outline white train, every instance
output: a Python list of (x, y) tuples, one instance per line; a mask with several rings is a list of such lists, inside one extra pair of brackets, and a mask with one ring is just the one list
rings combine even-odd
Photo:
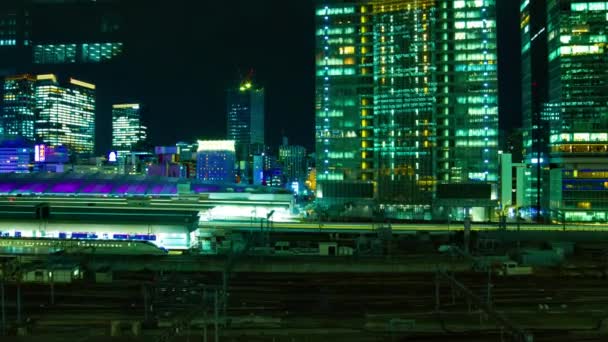
[(194, 233), (189, 232), (187, 228), (178, 225), (150, 224), (135, 224), (131, 223), (121, 224), (110, 223), (106, 224), (66, 222), (51, 222), (43, 223), (32, 221), (16, 221), (0, 221), (0, 239), (7, 239), (11, 241), (31, 239), (37, 243), (55, 241), (55, 243), (64, 242), (72, 248), (78, 248), (78, 246), (72, 246), (74, 241), (81, 242), (81, 247), (86, 247), (90, 249), (126, 248), (144, 246), (148, 245), (163, 250), (186, 250), (190, 248), (190, 244)]
[(0, 237), (0, 249), (8, 253), (17, 251), (21, 253), (26, 253), (30, 250), (39, 250), (43, 249), (54, 250), (59, 250), (69, 254), (92, 254), (115, 255), (162, 255), (167, 254), (167, 250), (157, 246), (148, 241), (102, 240), (93, 240), (71, 239), (52, 238)]

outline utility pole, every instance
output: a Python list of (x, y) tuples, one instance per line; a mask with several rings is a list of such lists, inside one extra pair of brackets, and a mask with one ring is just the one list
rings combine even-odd
[(486, 299), (488, 308), (489, 307), (492, 307), (491, 294), (492, 284), (491, 282), (492, 268), (489, 264), (487, 267), (488, 269), (488, 273), (487, 292), (487, 299)]
[(469, 252), (470, 239), (471, 221), (469, 214), (469, 210), (465, 209), (464, 227), (464, 250), (467, 255)]
[(435, 277), (435, 311), (438, 312), (439, 312), (440, 308), (440, 283), (439, 274), (436, 274)]
[(16, 300), (17, 308), (17, 324), (20, 325), (21, 323), (21, 278), (21, 274), (19, 271), (17, 275), (18, 276), (17, 283), (17, 296)]
[(0, 287), (0, 296), (1, 304), (0, 302), (1, 307), (2, 323), (2, 335), (4, 336), (6, 333), (6, 322), (5, 301), (5, 271), (3, 268), (2, 280), (1, 278)]
[(146, 285), (144, 284), (142, 284), (142, 291), (144, 303), (144, 321), (146, 324), (149, 320), (149, 313), (148, 315), (149, 307), (149, 302), (148, 289)]
[(216, 289), (214, 293), (214, 342), (219, 342), (219, 311), (218, 304), (219, 306), (218, 299), (218, 290)]
[(204, 314), (203, 333), (203, 340), (204, 342), (208, 342), (208, 337), (207, 328), (208, 320), (207, 322), (208, 317), (207, 296), (207, 292), (206, 288), (203, 288), (203, 294), (202, 303), (204, 307)]
[(50, 285), (50, 301), (51, 305), (54, 305), (55, 303), (55, 297), (54, 280), (54, 276), (53, 269), (51, 266), (50, 271), (49, 283)]
[(453, 285), (461, 293), (465, 296), (469, 305), (474, 304), (482, 310), (488, 317), (493, 319), (501, 326), (505, 328), (510, 335), (518, 341), (527, 342), (533, 342), (533, 335), (529, 332), (514, 324), (505, 316), (501, 313), (497, 311), (485, 302), (468, 288), (457, 280), (451, 275), (447, 274), (444, 270), (437, 269), (436, 276), (443, 278)]

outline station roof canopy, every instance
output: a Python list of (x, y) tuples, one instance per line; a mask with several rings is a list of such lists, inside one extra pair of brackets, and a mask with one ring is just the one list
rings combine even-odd
[(197, 181), (191, 179), (129, 175), (111, 175), (100, 173), (88, 174), (68, 173), (20, 173), (0, 174), (0, 195), (29, 195), (33, 194), (50, 195), (114, 196), (118, 197), (141, 196), (175, 196), (179, 194), (185, 194), (224, 193), (228, 192), (243, 193), (263, 193), (267, 194), (286, 193), (286, 190), (276, 188), (225, 183), (223, 184)]

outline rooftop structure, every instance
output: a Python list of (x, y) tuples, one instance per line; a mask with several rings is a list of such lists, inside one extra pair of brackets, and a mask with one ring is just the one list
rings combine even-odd
[(29, 195), (33, 194), (52, 195), (99, 196), (114, 196), (118, 197), (141, 196), (178, 196), (182, 191), (182, 186), (186, 187), (185, 192), (193, 194), (224, 193), (234, 193), (244, 199), (248, 198), (239, 194), (255, 193), (264, 194), (284, 194), (285, 190), (266, 187), (243, 186), (235, 184), (222, 184), (194, 181), (175, 178), (100, 174), (83, 174), (69, 173), (57, 174), (39, 173), (37, 174), (8, 174), (0, 175), (0, 194), (11, 195)]

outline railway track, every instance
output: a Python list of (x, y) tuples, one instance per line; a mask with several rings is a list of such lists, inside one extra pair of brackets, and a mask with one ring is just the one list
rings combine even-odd
[[(355, 274), (346, 276), (342, 274), (266, 274), (237, 273), (231, 277), (226, 314), (231, 317), (261, 316), (278, 318), (283, 328), (355, 327), (367, 331), (364, 325), (376, 322), (385, 327), (390, 317), (416, 320), (418, 330), (426, 327), (430, 330), (440, 329), (435, 316), (434, 278), (432, 274)], [(547, 282), (546, 278), (530, 277), (510, 278), (492, 278), (492, 302), (496, 308), (517, 322), (538, 324), (540, 336), (534, 341), (543, 341), (542, 336), (546, 335), (546, 341), (560, 341), (566, 330), (595, 327), (601, 318), (608, 316), (608, 295), (605, 290), (606, 281), (599, 279), (557, 278)], [(48, 285), (22, 285), (23, 318), (28, 317), (47, 330), (75, 325), (105, 328), (111, 319), (144, 319), (144, 302), (140, 280), (148, 278), (137, 275), (132, 285), (126, 280), (117, 285), (86, 284), (55, 285), (55, 305), (49, 305), (50, 289)], [(152, 318), (167, 320), (206, 304), (202, 303), (201, 285), (214, 287), (221, 283), (218, 273), (185, 274), (175, 279), (158, 279), (157, 283), (149, 282), (151, 289), (150, 300), (154, 307)], [(455, 331), (461, 325), (470, 330), (479, 330), (479, 313), (474, 307), (470, 310), (465, 299), (452, 291), (448, 284), (442, 283), (440, 289), (440, 310), (446, 325)], [(483, 297), (487, 289), (487, 274), (465, 273), (455, 276), (475, 293)], [(15, 319), (14, 286), (7, 286), (7, 309), (9, 320)], [(500, 331), (476, 332), (481, 336), (496, 336)], [(472, 337), (463, 335), (461, 340), (476, 341)], [(460, 336), (450, 336), (450, 341), (458, 341)], [(427, 338), (423, 333), (418, 340), (423, 341)], [(571, 325), (564, 324), (569, 320), (573, 321)]]

